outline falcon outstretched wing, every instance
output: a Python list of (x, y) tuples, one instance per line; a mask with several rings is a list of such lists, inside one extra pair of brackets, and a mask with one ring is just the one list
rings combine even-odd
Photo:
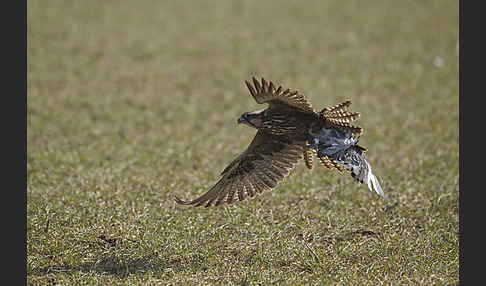
[(268, 82), (263, 78), (261, 79), (261, 83), (254, 77), (252, 78), (253, 86), (249, 81), (245, 81), (246, 84), (251, 94), (257, 103), (261, 104), (268, 103), (270, 109), (278, 107), (284, 105), (290, 106), (301, 110), (305, 112), (315, 112), (305, 97), (297, 91), (298, 90), (293, 91), (289, 89), (283, 90), (282, 86), (276, 87), (272, 82)]
[(281, 136), (269, 135), (259, 130), (247, 149), (229, 164), (221, 173), (222, 177), (211, 189), (201, 196), (191, 201), (184, 201), (176, 197), (175, 201), (180, 204), (198, 206), (205, 205), (205, 207), (222, 205), (222, 203), (231, 204), (237, 201), (242, 201), (248, 197), (253, 197), (258, 193), (275, 188), (291, 171), (302, 156), (306, 142), (292, 142), (288, 138)]

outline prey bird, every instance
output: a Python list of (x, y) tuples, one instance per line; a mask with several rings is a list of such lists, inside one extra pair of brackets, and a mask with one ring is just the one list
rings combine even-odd
[(263, 79), (259, 82), (254, 76), (251, 81), (245, 81), (250, 93), (258, 104), (268, 104), (268, 107), (262, 110), (244, 113), (238, 118), (237, 123), (247, 125), (258, 130), (250, 145), (222, 171), (220, 180), (204, 194), (193, 200), (185, 201), (175, 196), (175, 200), (178, 204), (210, 207), (225, 204), (231, 204), (273, 189), (286, 177), (302, 157), (308, 169), (312, 169), (314, 155), (327, 168), (349, 173), (353, 178), (381, 196), (388, 201), (365, 155), (366, 149), (357, 144), (362, 133), (362, 128), (350, 123), (360, 117), (359, 112), (351, 112), (346, 109), (352, 104), (350, 100), (332, 107), (325, 108), (318, 112), (313, 109), (305, 97), (296, 90), (285, 89)]

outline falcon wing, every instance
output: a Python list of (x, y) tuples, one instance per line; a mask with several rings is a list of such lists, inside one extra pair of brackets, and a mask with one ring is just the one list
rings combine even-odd
[(278, 88), (271, 82), (267, 82), (264, 78), (261, 79), (261, 83), (254, 77), (252, 78), (253, 86), (249, 81), (245, 81), (246, 84), (251, 94), (257, 103), (261, 104), (268, 103), (270, 109), (275, 108), (279, 106), (285, 105), (293, 107), (301, 110), (305, 112), (315, 112), (305, 97), (296, 90), (294, 91), (288, 89), (284, 90), (280, 85)]
[(211, 189), (201, 196), (191, 201), (184, 201), (176, 197), (175, 200), (178, 204), (200, 206), (205, 204), (205, 207), (222, 205), (222, 203), (231, 204), (237, 201), (242, 201), (248, 197), (254, 197), (256, 193), (261, 193), (266, 190), (271, 190), (287, 176), (302, 156), (306, 142), (293, 142), (284, 137), (266, 134), (262, 131), (258, 131), (255, 137), (246, 150), (230, 163), (221, 173), (222, 177)]

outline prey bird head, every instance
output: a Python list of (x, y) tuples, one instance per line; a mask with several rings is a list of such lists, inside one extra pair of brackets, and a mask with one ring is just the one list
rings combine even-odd
[(265, 110), (261, 110), (250, 112), (246, 112), (244, 113), (238, 118), (237, 123), (240, 124), (242, 123), (254, 128), (258, 129), (262, 127), (265, 115), (266, 115), (266, 108)]

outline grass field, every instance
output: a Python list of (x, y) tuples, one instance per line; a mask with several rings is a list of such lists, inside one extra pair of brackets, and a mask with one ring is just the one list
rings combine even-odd
[[(48, 1), (28, 1), (27, 22), (27, 282), (33, 285), (387, 285), (446, 285), (459, 283), (458, 206), (459, 186), (458, 1), (194, 1)], [(360, 143), (369, 149), (368, 157), (394, 207), (388, 208), (384, 200), (350, 178), (318, 165), (309, 173), (302, 161), (276, 190), (238, 204), (219, 208), (194, 208), (175, 205), (173, 196), (191, 200), (213, 186), (224, 167), (248, 145), (256, 131), (235, 122), (244, 111), (259, 109), (243, 83), (255, 74), (288, 88), (299, 89), (317, 109), (352, 99), (352, 110), (361, 112), (360, 126), (365, 129)]]

